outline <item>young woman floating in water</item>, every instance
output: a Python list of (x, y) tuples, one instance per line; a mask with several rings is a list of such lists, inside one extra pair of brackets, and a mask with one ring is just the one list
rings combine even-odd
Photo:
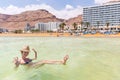
[(67, 60), (68, 60), (69, 56), (67, 55), (62, 59), (64, 60), (43, 60), (36, 62), (32, 62), (32, 61), (37, 59), (37, 53), (35, 49), (31, 49), (33, 50), (35, 54), (35, 58), (31, 59), (26, 57), (29, 55), (30, 50), (29, 46), (26, 46), (26, 47), (21, 50), (20, 49), (21, 54), (21, 58), (19, 60), (18, 57), (14, 58), (14, 63), (16, 67), (19, 67), (19, 65), (27, 65), (31, 67), (40, 66), (46, 64), (61, 64), (65, 65)]

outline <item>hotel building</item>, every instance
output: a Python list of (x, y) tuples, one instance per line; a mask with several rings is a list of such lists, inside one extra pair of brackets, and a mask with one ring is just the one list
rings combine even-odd
[(59, 29), (59, 24), (60, 26), (61, 22), (51, 22), (45, 23), (42, 22), (35, 24), (35, 29), (37, 29), (44, 32), (45, 31), (57, 31), (55, 30)]
[(9, 31), (8, 30), (4, 28), (0, 28), (0, 33), (4, 33)]
[(102, 27), (106, 26), (106, 22), (107, 24), (108, 22), (110, 27), (116, 26), (119, 26), (120, 24), (120, 1), (114, 2), (113, 1), (99, 6), (89, 7), (83, 8), (83, 22), (89, 22), (90, 24), (90, 26), (95, 27), (97, 27), (98, 26), (98, 22), (99, 22), (99, 26), (102, 26)]

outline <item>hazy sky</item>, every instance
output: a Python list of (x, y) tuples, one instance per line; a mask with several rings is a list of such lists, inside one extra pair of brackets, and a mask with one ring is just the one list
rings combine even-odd
[(45, 9), (52, 13), (53, 14), (60, 18), (64, 18), (66, 19), (77, 16), (77, 15), (82, 14), (82, 11), (83, 7), (90, 6), (98, 5), (108, 1), (111, 1), (109, 0), (1, 0), (0, 3), (0, 13), (7, 14), (18, 14), (24, 11), (30, 10)]

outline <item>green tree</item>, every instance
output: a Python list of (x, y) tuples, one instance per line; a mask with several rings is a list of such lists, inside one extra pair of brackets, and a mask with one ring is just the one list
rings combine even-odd
[(64, 22), (59, 25), (60, 29), (60, 30), (64, 30), (64, 28), (66, 25)]
[(90, 22), (86, 22), (87, 29), (90, 25)]
[(36, 32), (34, 33), (39, 32), (41, 31), (38, 29), (34, 29), (36, 30), (31, 30), (32, 33)]
[(73, 24), (74, 30), (77, 30), (77, 23), (74, 22)]
[(108, 21), (106, 24), (107, 29), (108, 28), (109, 28), (110, 23)]
[(101, 22), (97, 21), (97, 30), (99, 30), (100, 23)]
[(23, 33), (23, 30), (18, 29), (20, 30), (16, 30), (13, 32), (17, 34), (18, 33)]
[(81, 31), (83, 28), (84, 22), (82, 21), (80, 23), (81, 27)]
[(99, 28), (100, 23), (101, 22), (97, 21), (97, 27)]
[(84, 25), (84, 22), (81, 21), (80, 23), (81, 27)]

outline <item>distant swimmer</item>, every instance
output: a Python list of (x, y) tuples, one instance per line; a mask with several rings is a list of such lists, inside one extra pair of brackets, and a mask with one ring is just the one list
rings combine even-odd
[(29, 55), (30, 51), (30, 50), (29, 46), (25, 46), (21, 51), (20, 49), (21, 54), (21, 58), (15, 57), (13, 62), (14, 62), (16, 68), (20, 66), (18, 65), (27, 65), (31, 67), (40, 66), (40, 65), (49, 64), (61, 64), (65, 65), (69, 57), (68, 55), (64, 56), (63, 60), (43, 60), (36, 62), (32, 62), (32, 61), (37, 59), (37, 51), (34, 49), (32, 49), (35, 54), (33, 59), (28, 58), (27, 56)]

